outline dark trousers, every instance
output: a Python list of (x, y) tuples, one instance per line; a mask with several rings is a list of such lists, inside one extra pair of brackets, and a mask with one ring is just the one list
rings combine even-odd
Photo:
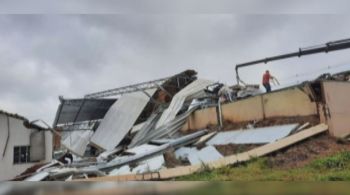
[(271, 87), (269, 83), (263, 83), (263, 85), (265, 88), (267, 93), (270, 92), (271, 92)]

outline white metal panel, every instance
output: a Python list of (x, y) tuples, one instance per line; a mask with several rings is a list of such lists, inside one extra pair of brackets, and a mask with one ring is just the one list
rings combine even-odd
[(143, 144), (145, 145), (142, 145), (135, 147), (131, 149), (126, 150), (126, 152), (130, 153), (139, 154), (146, 153), (150, 151), (152, 151), (157, 148), (159, 148), (159, 146), (151, 145), (147, 144)]
[(92, 135), (93, 135), (93, 131), (92, 131), (86, 130), (88, 131), (75, 131), (71, 132), (69, 136), (68, 136), (62, 141), (62, 145), (73, 153), (80, 156), (84, 156), (85, 151), (88, 144)]
[(49, 174), (48, 172), (40, 172), (30, 177), (25, 179), (25, 181), (41, 181), (50, 175)]
[(175, 155), (177, 159), (183, 160), (187, 159), (191, 164), (192, 165), (203, 163), (207, 163), (218, 159), (224, 157), (212, 146), (208, 146), (200, 150), (195, 149), (197, 148), (192, 148), (184, 147), (179, 149), (175, 151)]
[(125, 165), (123, 166), (115, 169), (108, 173), (110, 174), (107, 174), (111, 176), (120, 175), (131, 174), (130, 168), (129, 165)]
[[(124, 95), (114, 103), (106, 114), (104, 118), (96, 131), (92, 137), (91, 142), (100, 147), (106, 150), (113, 150), (120, 142), (130, 130), (139, 116), (150, 99), (147, 95), (140, 91), (133, 93)], [(155, 93), (156, 89), (151, 89), (146, 91), (151, 97)]]
[(194, 155), (189, 155), (188, 159), (192, 165), (204, 163), (209, 163), (209, 162), (217, 160), (223, 157), (213, 146), (207, 146), (199, 151)]
[(150, 172), (154, 172), (160, 170), (163, 166), (165, 162), (163, 155), (159, 155), (159, 156), (154, 157), (150, 159), (140, 162), (139, 165), (132, 170), (132, 173), (136, 173), (138, 174)]
[(171, 102), (169, 106), (163, 113), (156, 126), (157, 128), (169, 122), (174, 119), (182, 107), (182, 106), (184, 102), (187, 98), (190, 98), (203, 91), (206, 87), (215, 82), (207, 80), (199, 79), (194, 81), (184, 88), (173, 97)]
[(215, 145), (238, 144), (259, 144), (270, 143), (287, 136), (295, 129), (298, 127), (298, 124), (289, 124), (291, 125), (287, 125), (268, 127), (261, 128), (246, 130), (239, 130), (235, 131), (221, 132), (216, 135), (210, 140), (205, 144), (208, 145)]
[(177, 159), (179, 159), (183, 160), (188, 159), (188, 158), (190, 155), (194, 155), (199, 151), (195, 148), (183, 147), (181, 148), (180, 148), (175, 151), (175, 155)]

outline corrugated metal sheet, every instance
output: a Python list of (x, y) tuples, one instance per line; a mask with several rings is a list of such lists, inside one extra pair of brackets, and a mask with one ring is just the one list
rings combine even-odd
[[(147, 146), (139, 147), (135, 150), (131, 150), (131, 152), (135, 152), (137, 154), (133, 155), (121, 156), (117, 157), (111, 161), (110, 162), (97, 165), (98, 170), (103, 170), (108, 171), (114, 169), (130, 163), (137, 162), (152, 158), (153, 157), (163, 153), (166, 150), (170, 147), (170, 144), (165, 144), (161, 146), (155, 146), (151, 148)], [(142, 153), (139, 152), (143, 151), (142, 152)]]
[(209, 85), (215, 82), (212, 81), (200, 79), (199, 79), (194, 81), (187, 86), (175, 95), (172, 100), (169, 106), (163, 113), (156, 126), (157, 128), (165, 124), (166, 124), (174, 119), (182, 107), (182, 106), (186, 99), (193, 98), (200, 93)]
[(134, 147), (134, 146), (143, 144), (155, 139), (160, 139), (170, 137), (175, 134), (178, 130), (182, 128), (186, 121), (188, 116), (197, 109), (197, 107), (193, 107), (195, 108), (192, 108), (186, 112), (178, 116), (174, 119), (168, 123), (158, 128), (154, 128), (154, 124), (153, 122), (148, 124), (143, 127), (143, 131), (137, 132), (143, 134), (139, 138), (135, 138), (137, 139), (136, 143), (132, 143), (129, 147)]
[(126, 150), (127, 153), (141, 154), (146, 153), (155, 149), (159, 147), (159, 146), (152, 145), (146, 144), (130, 149)]
[(269, 127), (259, 128), (251, 130), (239, 130), (235, 131), (221, 132), (216, 135), (205, 144), (207, 145), (215, 145), (238, 144), (259, 144), (270, 143), (287, 136), (295, 129), (298, 127), (298, 124), (289, 124), (291, 125), (286, 125)]
[(73, 153), (80, 156), (84, 156), (85, 151), (87, 146), (89, 143), (90, 139), (93, 134), (93, 131), (87, 130), (83, 130), (85, 131), (72, 131), (61, 143), (63, 146)]
[(127, 147), (131, 148), (136, 146), (147, 142), (148, 140), (145, 139), (145, 138), (154, 127), (160, 116), (160, 113), (155, 113), (151, 115), (143, 125), (141, 128), (133, 138), (129, 146)]
[[(147, 95), (140, 91), (133, 93), (124, 95), (116, 102), (112, 106), (106, 114), (104, 118), (96, 131), (91, 139), (91, 142), (101, 148), (108, 150), (113, 150), (120, 142), (130, 130), (133, 126), (139, 116), (150, 99)], [(156, 89), (152, 89), (145, 91), (151, 96), (155, 93)]]
[(202, 136), (207, 133), (206, 129), (201, 131), (197, 132), (181, 137), (170, 142), (170, 143), (159, 146), (149, 145), (146, 144), (127, 150), (127, 152), (136, 154), (135, 155), (119, 156), (107, 163), (102, 163), (97, 165), (98, 170), (103, 170), (108, 171), (122, 166), (130, 163), (137, 162), (138, 162), (149, 159), (160, 154), (163, 154), (167, 149), (172, 148), (176, 148), (192, 143), (196, 141)]

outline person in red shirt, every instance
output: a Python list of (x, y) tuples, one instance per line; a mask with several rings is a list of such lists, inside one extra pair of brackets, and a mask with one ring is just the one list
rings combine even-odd
[(274, 78), (271, 74), (270, 76), (269, 70), (266, 70), (265, 74), (264, 72), (262, 83), (265, 88), (267, 93), (271, 91), (271, 89), (270, 80), (272, 80)]

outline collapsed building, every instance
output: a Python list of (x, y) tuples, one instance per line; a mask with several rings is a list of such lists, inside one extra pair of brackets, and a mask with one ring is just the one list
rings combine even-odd
[[(214, 82), (195, 78), (195, 73), (185, 82), (172, 92), (166, 90), (166, 84), (162, 87), (143, 89), (149, 96), (139, 90), (124, 94), (115, 99), (103, 98), (86, 98), (74, 100), (62, 100), (57, 113), (55, 129), (61, 134), (61, 147), (73, 154), (73, 162), (66, 164), (55, 160), (34, 171), (24, 179), (28, 181), (55, 180), (163, 180), (194, 173), (203, 169), (203, 164), (211, 168), (217, 168), (246, 161), (252, 158), (267, 155), (316, 135), (325, 134), (341, 138), (347, 137), (350, 133), (348, 118), (350, 113), (347, 108), (350, 103), (346, 95), (338, 95), (350, 93), (349, 71), (325, 77), (321, 77), (309, 82), (268, 93), (263, 93), (245, 98), (239, 98), (232, 88), (231, 93), (234, 100), (220, 99), (221, 94), (209, 89)], [(246, 150), (222, 151), (222, 147), (254, 145)], [(126, 117), (118, 116), (127, 111)]]
[[(261, 93), (256, 85), (229, 86), (196, 77), (196, 71), (188, 70), (171, 77), (90, 94), (81, 99), (65, 99), (60, 96), (60, 103), (53, 126), (53, 131), (58, 132), (55, 136), (55, 149), (58, 156), (62, 150), (64, 154), (51, 162), (36, 168), (24, 176), (14, 178), (29, 181), (57, 180), (66, 181), (78, 180), (91, 181), (120, 181), (165, 180), (198, 172), (206, 168), (217, 168), (238, 164), (254, 158), (273, 154), (283, 149), (302, 143), (306, 140), (321, 135), (345, 139), (350, 133), (349, 123), (347, 119), (350, 115), (350, 101), (346, 96), (350, 91), (349, 72), (322, 75), (314, 80), (268, 93)], [(70, 160), (61, 160), (69, 156)]]

